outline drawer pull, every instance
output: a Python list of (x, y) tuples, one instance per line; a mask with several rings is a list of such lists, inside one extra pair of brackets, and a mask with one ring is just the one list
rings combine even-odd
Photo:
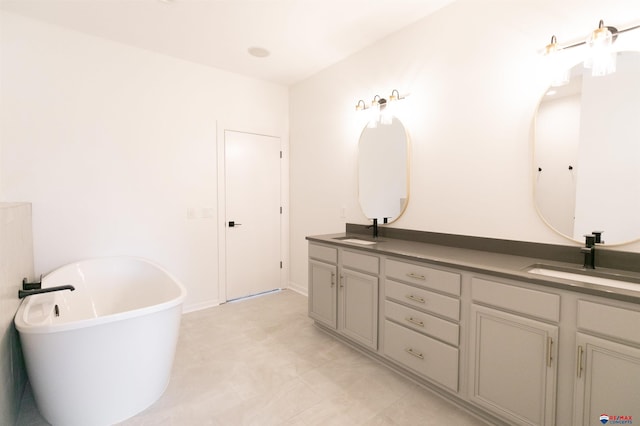
[(551, 367), (552, 363), (552, 349), (553, 341), (552, 337), (549, 336), (547, 339), (547, 366), (550, 367)]
[(423, 275), (418, 274), (411, 272), (413, 273), (407, 273), (406, 275), (411, 278), (423, 280), (426, 280), (426, 277)]
[(411, 355), (417, 358), (424, 360), (424, 355), (421, 353), (414, 351), (413, 348), (406, 348), (405, 351)]
[(406, 298), (413, 301), (425, 304), (425, 299), (421, 297), (410, 294), (405, 296), (407, 297)]
[(424, 327), (424, 322), (417, 320), (412, 317), (407, 317), (409, 318), (405, 318), (406, 321), (412, 323), (421, 327)]
[(583, 369), (583, 348), (582, 346), (578, 346), (577, 351), (577, 362), (576, 360), (577, 368), (577, 377), (579, 378), (581, 377), (581, 373)]

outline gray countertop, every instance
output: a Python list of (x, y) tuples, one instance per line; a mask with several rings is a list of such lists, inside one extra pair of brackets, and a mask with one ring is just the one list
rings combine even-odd
[(580, 271), (584, 271), (579, 264), (572, 264), (522, 256), (512, 255), (433, 244), (383, 237), (377, 239), (375, 244), (367, 245), (340, 240), (344, 238), (352, 238), (364, 240), (371, 240), (371, 238), (360, 234), (337, 233), (317, 236), (308, 236), (307, 241), (334, 245), (345, 248), (357, 249), (364, 252), (393, 256), (416, 261), (425, 261), (433, 264), (527, 282), (543, 286), (574, 291), (589, 294), (640, 304), (640, 273), (602, 268), (598, 268), (596, 273), (623, 277), (638, 284), (627, 285), (628, 288), (617, 287), (538, 275), (527, 271), (534, 265), (543, 265), (561, 269), (565, 268)]

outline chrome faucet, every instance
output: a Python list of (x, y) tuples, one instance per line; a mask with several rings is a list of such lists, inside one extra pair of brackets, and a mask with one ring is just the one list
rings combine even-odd
[(63, 285), (59, 286), (43, 288), (24, 290), (19, 290), (18, 297), (21, 299), (31, 295), (51, 292), (66, 290), (74, 291), (75, 287), (71, 285)]

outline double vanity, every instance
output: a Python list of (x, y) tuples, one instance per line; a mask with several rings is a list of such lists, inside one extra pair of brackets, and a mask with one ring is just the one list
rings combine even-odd
[[(368, 227), (347, 224), (346, 233), (309, 237), (309, 314), (321, 329), (348, 343), (391, 368), (473, 412), (490, 424), (564, 426), (633, 424), (640, 423), (640, 254), (601, 249), (599, 229), (605, 229), (609, 246), (640, 238), (637, 157), (632, 149), (639, 134), (636, 120), (627, 118), (639, 99), (640, 52), (617, 52), (617, 73), (595, 76), (582, 62), (566, 72), (571, 78), (563, 86), (551, 87), (542, 97), (534, 119), (533, 178), (535, 206), (543, 222), (559, 234), (577, 242), (587, 240), (584, 248), (432, 233), (383, 227), (379, 238), (375, 238), (378, 223), (393, 223), (407, 208), (409, 200), (410, 142), (406, 129), (399, 119), (370, 121), (360, 135), (358, 150), (358, 200), (364, 216), (372, 221), (373, 237)], [(380, 117), (385, 114), (387, 102), (378, 101)]]
[(581, 269), (579, 248), (456, 236), (433, 238), (411, 231), (374, 239), (363, 233), (352, 233), (348, 226), (349, 233), (307, 237), (309, 244), (309, 315), (321, 329), (348, 343), (391, 368), (473, 412), (491, 424), (526, 425), (600, 425), (602, 414), (640, 422), (640, 271), (622, 272), (599, 267), (592, 273)]

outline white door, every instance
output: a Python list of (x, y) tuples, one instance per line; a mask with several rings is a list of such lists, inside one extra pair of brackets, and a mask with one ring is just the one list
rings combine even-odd
[(280, 138), (225, 130), (225, 172), (226, 216), (225, 220), (226, 238), (226, 299), (231, 300), (276, 289), (281, 287), (281, 226), (280, 169), (281, 165)]

